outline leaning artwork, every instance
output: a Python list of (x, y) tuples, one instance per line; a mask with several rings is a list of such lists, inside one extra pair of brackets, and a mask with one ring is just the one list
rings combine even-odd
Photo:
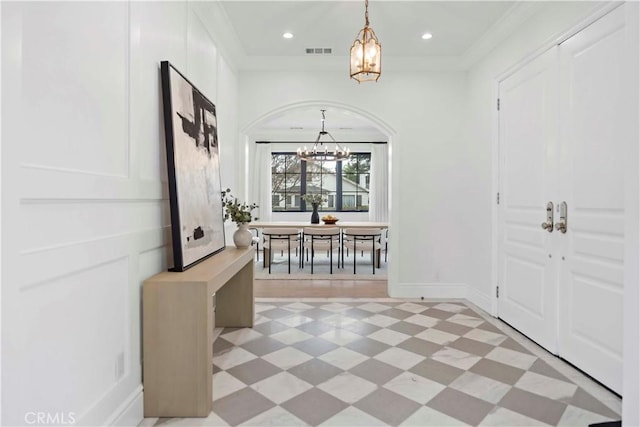
[(220, 177), (216, 109), (213, 103), (167, 61), (162, 61), (161, 72), (166, 145), (173, 246), (174, 271), (183, 271), (204, 259), (224, 249), (225, 245), (224, 227)]

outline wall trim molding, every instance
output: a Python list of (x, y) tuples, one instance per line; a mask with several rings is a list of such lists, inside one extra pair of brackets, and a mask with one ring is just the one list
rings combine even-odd
[(388, 286), (389, 296), (393, 298), (419, 298), (423, 297), (426, 299), (431, 298), (454, 299), (466, 299), (467, 295), (468, 285), (463, 283), (400, 283), (389, 287)]
[(109, 416), (105, 425), (114, 426), (137, 426), (144, 420), (143, 395), (143, 388), (140, 384), (119, 407)]
[(470, 302), (474, 304), (486, 312), (491, 316), (496, 317), (497, 312), (494, 312), (492, 305), (492, 298), (488, 295), (482, 293), (474, 287), (468, 285), (466, 299)]

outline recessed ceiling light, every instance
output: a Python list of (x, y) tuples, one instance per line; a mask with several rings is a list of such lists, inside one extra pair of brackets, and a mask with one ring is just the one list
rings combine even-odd
[(286, 39), (290, 39), (293, 38), (293, 34), (290, 32), (287, 32), (283, 33), (282, 37)]
[(432, 38), (433, 37), (431, 33), (425, 33), (420, 37), (424, 40), (427, 40)]

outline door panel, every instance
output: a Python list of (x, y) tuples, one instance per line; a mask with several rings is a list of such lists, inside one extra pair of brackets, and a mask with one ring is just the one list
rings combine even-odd
[(549, 157), (555, 142), (554, 129), (556, 121), (557, 104), (555, 100), (556, 84), (556, 50), (552, 49), (500, 83), (500, 103), (501, 202), (499, 208), (499, 274), (500, 296), (498, 305), (499, 317), (550, 351), (555, 352), (556, 330), (557, 317), (556, 312), (555, 265), (549, 257), (551, 250), (551, 235), (540, 227), (546, 218), (546, 204), (554, 197), (548, 190), (553, 179), (552, 175), (553, 161)]
[(564, 258), (560, 278), (560, 300), (563, 308), (560, 312), (560, 330), (559, 343), (561, 355), (618, 393), (622, 392), (622, 367), (624, 224), (624, 134), (625, 125), (619, 108), (625, 96), (623, 74), (625, 36), (623, 8), (618, 8), (559, 46), (560, 102), (560, 195), (568, 204), (568, 230), (565, 235), (559, 234), (559, 248)]
[[(500, 83), (500, 187), (503, 201), (498, 211), (499, 317), (544, 347), (566, 359), (618, 393), (622, 390), (624, 218), (624, 196), (625, 130), (630, 127), (624, 122), (625, 89), (624, 72), (625, 20), (624, 10), (620, 7), (561, 44), (530, 63)], [(539, 224), (545, 220), (544, 209), (549, 199), (555, 203), (555, 223), (561, 219), (557, 207), (563, 201), (567, 202), (567, 233), (543, 231)]]

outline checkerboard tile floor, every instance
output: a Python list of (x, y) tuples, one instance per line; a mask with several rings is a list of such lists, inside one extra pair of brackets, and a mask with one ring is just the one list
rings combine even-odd
[(465, 302), (409, 302), (390, 299), (378, 300), (263, 300), (256, 303), (256, 322), (253, 329), (223, 329), (214, 344), (213, 413), (206, 419), (159, 419), (155, 424), (278, 426), (441, 426), (468, 425), (507, 426), (550, 425), (585, 426), (594, 423), (620, 419), (620, 399), (566, 364), (545, 352), (508, 327)]

